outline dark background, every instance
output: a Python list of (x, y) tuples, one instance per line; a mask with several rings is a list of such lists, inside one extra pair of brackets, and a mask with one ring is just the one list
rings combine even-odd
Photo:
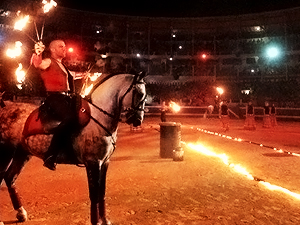
[[(101, 13), (116, 14), (138, 16), (178, 17), (193, 17), (214, 16), (235, 15), (249, 13), (261, 12), (277, 10), (300, 6), (300, 0), (187, 0), (181, 1), (159, 0), (141, 1), (143, 0), (123, 1), (106, 1), (86, 0), (82, 1), (64, 0), (56, 0), (58, 6), (81, 10), (96, 12)], [(35, 5), (43, 1), (31, 0), (2, 0), (0, 4), (0, 8), (17, 9), (15, 8), (23, 9), (32, 4)]]

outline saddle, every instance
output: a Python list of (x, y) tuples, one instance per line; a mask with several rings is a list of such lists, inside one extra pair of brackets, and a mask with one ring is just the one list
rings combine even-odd
[[(25, 123), (23, 131), (23, 137), (26, 138), (32, 135), (41, 134), (54, 134), (55, 130), (59, 125), (62, 121), (60, 121), (56, 119), (51, 118), (45, 119), (41, 119), (46, 117), (42, 115), (41, 114), (41, 109), (40, 111), (41, 105), (40, 107), (34, 110), (28, 117)], [(88, 124), (91, 116), (90, 107), (88, 103), (85, 99), (81, 98), (80, 99), (80, 108), (79, 106), (77, 112), (78, 124), (80, 128), (82, 128)]]

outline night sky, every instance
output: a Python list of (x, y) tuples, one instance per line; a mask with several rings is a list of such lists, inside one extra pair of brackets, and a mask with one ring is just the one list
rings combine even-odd
[(130, 1), (93, 1), (91, 0), (75, 1), (58, 0), (60, 5), (65, 7), (89, 11), (105, 13), (126, 15), (143, 16), (152, 16), (175, 17), (191, 17), (214, 16), (235, 15), (239, 14), (261, 12), (296, 7), (300, 7), (300, 0), (182, 0), (158, 0), (136, 1), (138, 0)]
[[(82, 0), (78, 1), (70, 0), (55, 0), (59, 6), (75, 9), (101, 13), (125, 15), (140, 16), (163, 17), (192, 17), (215, 16), (237, 15), (242, 14), (268, 11), (284, 9), (294, 7), (300, 7), (300, 0), (172, 0), (174, 1), (166, 0), (148, 0), (144, 1), (140, 0), (125, 0), (120, 1), (114, 0)], [(43, 0), (1, 0), (0, 4), (0, 8), (14, 9), (18, 8), (21, 9), (31, 4), (36, 4), (41, 2)]]

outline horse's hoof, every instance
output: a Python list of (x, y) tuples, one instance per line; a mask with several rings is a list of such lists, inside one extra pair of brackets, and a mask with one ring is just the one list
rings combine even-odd
[(16, 218), (17, 218), (19, 222), (24, 222), (28, 220), (26, 219), (28, 219), (26, 210), (22, 207), (20, 207), (17, 211), (17, 213)]

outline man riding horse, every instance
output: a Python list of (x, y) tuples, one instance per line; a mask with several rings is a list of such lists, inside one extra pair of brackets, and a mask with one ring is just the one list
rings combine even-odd
[(68, 151), (72, 151), (71, 142), (71, 135), (78, 127), (78, 121), (77, 112), (79, 97), (75, 95), (74, 79), (70, 72), (62, 61), (66, 56), (66, 46), (63, 40), (55, 40), (50, 43), (49, 48), (51, 54), (50, 58), (42, 58), (42, 54), (45, 48), (42, 42), (35, 43), (35, 52), (32, 57), (31, 62), (34, 66), (40, 70), (41, 77), (43, 81), (46, 90), (47, 96), (43, 104), (40, 108), (40, 116), (47, 115), (45, 117), (46, 121), (50, 117), (54, 120), (60, 121), (60, 124), (56, 128), (50, 145), (47, 153), (44, 159), (44, 165), (51, 170), (56, 170), (56, 159), (58, 154), (61, 150)]

